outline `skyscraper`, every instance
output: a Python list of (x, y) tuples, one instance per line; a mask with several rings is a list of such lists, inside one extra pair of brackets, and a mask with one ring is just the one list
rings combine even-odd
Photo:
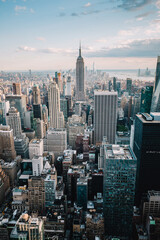
[(6, 116), (6, 121), (7, 125), (9, 125), (12, 130), (13, 128), (13, 134), (14, 136), (21, 135), (22, 132), (21, 127), (21, 122), (20, 115), (16, 108), (12, 107), (11, 107), (8, 112)]
[(0, 125), (0, 158), (5, 159), (3, 160), (9, 161), (15, 159), (16, 155), (16, 153), (14, 143), (13, 131), (11, 128), (11, 131), (9, 126), (6, 126)]
[(112, 92), (106, 91), (95, 91), (94, 94), (94, 124), (95, 136), (94, 135), (95, 143), (101, 143), (103, 139), (103, 136), (106, 136), (109, 143), (114, 144), (115, 142), (116, 129), (117, 119), (117, 92), (111, 91)]
[(84, 61), (81, 55), (81, 47), (80, 45), (79, 51), (79, 55), (77, 59), (76, 66), (76, 99), (82, 101), (84, 101), (85, 97), (84, 88)]
[(140, 114), (136, 115), (135, 121), (135, 125), (134, 140), (133, 150), (137, 158), (137, 166), (136, 187), (135, 204), (139, 207), (143, 194), (147, 193), (148, 190), (160, 190), (159, 181), (158, 181), (160, 169), (159, 152), (160, 154), (160, 143), (159, 139), (160, 133), (160, 113), (151, 113), (151, 115), (147, 114), (143, 113), (145, 114)]
[(145, 90), (144, 88), (142, 88), (141, 93), (141, 107), (140, 111), (146, 113), (150, 113), (151, 103), (152, 100), (153, 86), (146, 86)]
[(126, 89), (129, 94), (130, 95), (131, 95), (132, 87), (132, 79), (128, 78), (127, 77), (126, 84)]
[(160, 112), (160, 56), (158, 56), (157, 61), (156, 73), (155, 80), (154, 88), (153, 93), (151, 108), (151, 112)]
[(34, 85), (32, 90), (33, 90), (32, 94), (33, 92), (33, 104), (41, 104), (40, 94), (40, 90), (38, 86), (36, 85)]
[(105, 228), (107, 236), (127, 237), (124, 239), (130, 239), (132, 224), (133, 211), (135, 190), (136, 166), (137, 161), (135, 156), (129, 146), (109, 145), (103, 145), (104, 151), (103, 159), (104, 163), (104, 170), (103, 193), (103, 207), (105, 222)]
[(6, 100), (8, 100), (10, 104), (10, 107), (15, 107), (18, 111), (20, 114), (21, 120), (21, 125), (23, 130), (24, 126), (24, 114), (26, 111), (26, 96), (24, 95), (6, 95)]
[(43, 178), (39, 176), (33, 176), (28, 179), (28, 194), (29, 210), (32, 211), (37, 211), (42, 212), (45, 208), (45, 193), (44, 178)]
[(54, 81), (50, 83), (48, 95), (49, 105), (49, 111), (50, 123), (50, 127), (55, 128), (63, 128), (64, 124), (64, 117), (62, 112), (60, 112), (60, 94), (58, 86), (55, 81)]
[(21, 95), (21, 84), (19, 83), (13, 83), (13, 94), (16, 95)]

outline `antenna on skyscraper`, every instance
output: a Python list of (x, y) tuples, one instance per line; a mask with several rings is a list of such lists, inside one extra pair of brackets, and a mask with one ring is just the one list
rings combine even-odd
[(79, 48), (79, 55), (81, 58), (81, 41), (80, 39)]

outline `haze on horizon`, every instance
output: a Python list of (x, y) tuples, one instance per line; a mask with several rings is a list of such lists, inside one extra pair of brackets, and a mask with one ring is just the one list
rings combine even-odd
[(140, 68), (144, 69), (147, 67), (154, 69), (156, 65), (157, 56), (160, 52), (160, 0), (112, 0), (96, 0), (86, 1), (82, 0), (78, 1), (72, 0), (46, 0), (0, 0), (0, 27), (1, 31), (0, 40), (0, 50), (1, 54), (0, 61), (0, 70), (8, 71), (33, 69), (31, 70), (66, 69), (75, 68), (76, 59), (78, 55), (79, 41), (82, 40), (82, 54), (84, 58), (85, 64), (88, 68), (92, 67), (94, 61), (96, 69), (136, 69)]

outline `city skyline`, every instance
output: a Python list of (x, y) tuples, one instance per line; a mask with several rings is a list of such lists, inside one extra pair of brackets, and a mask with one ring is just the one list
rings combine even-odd
[(77, 57), (79, 41), (82, 40), (82, 48), (85, 64), (88, 68), (92, 68), (94, 61), (96, 69), (123, 69), (154, 68), (156, 63), (157, 55), (159, 54), (160, 34), (159, 18), (160, 10), (160, 0), (149, 0), (131, 1), (127, 0), (119, 1), (103, 1), (99, 2), (95, 0), (89, 1), (54, 1), (48, 0), (47, 3), (43, 0), (38, 1), (36, 0), (0, 0), (0, 26), (1, 30), (0, 49), (1, 53), (0, 70), (8, 71), (18, 70), (25, 71), (29, 69), (37, 70), (62, 69), (75, 68), (75, 61)]

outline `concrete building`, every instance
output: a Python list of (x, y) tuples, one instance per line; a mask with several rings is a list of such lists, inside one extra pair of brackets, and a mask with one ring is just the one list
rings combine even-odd
[(13, 83), (13, 95), (21, 95), (21, 84), (19, 83)]
[(84, 83), (84, 61), (81, 55), (81, 47), (80, 45), (79, 51), (79, 55), (77, 59), (76, 66), (76, 99), (79, 101), (84, 101), (85, 99)]
[(62, 155), (64, 150), (67, 149), (67, 134), (66, 129), (63, 129), (49, 128), (44, 139), (44, 151), (53, 152), (54, 152), (55, 156)]
[(142, 214), (143, 223), (146, 224), (147, 218), (149, 216), (153, 216), (157, 217), (160, 216), (160, 191), (156, 191), (152, 190), (150, 192), (149, 190), (146, 198), (143, 203), (143, 216)]
[(16, 159), (18, 160), (18, 161), (16, 161), (8, 162), (1, 161), (1, 165), (2, 169), (9, 178), (10, 186), (13, 188), (14, 187), (17, 180), (17, 175), (18, 169), (17, 164), (18, 166), (18, 163), (19, 160), (20, 161), (19, 155)]
[(42, 213), (44, 211), (45, 207), (45, 191), (44, 178), (43, 178), (39, 176), (33, 176), (28, 179), (28, 194), (29, 210), (32, 211), (39, 211), (37, 212)]
[(36, 134), (37, 139), (42, 139), (44, 136), (44, 124), (43, 120), (41, 120), (38, 118), (34, 118), (33, 120), (33, 124), (34, 126), (33, 127), (35, 131), (35, 136)]
[(10, 126), (11, 129), (13, 129), (13, 135), (16, 136), (21, 135), (22, 132), (21, 125), (20, 113), (13, 107), (11, 107), (8, 112), (6, 116), (6, 124)]
[(68, 131), (69, 135), (68, 133), (69, 140), (68, 138), (69, 142), (69, 146), (72, 146), (73, 149), (75, 149), (75, 145), (76, 139), (78, 134), (84, 134), (85, 124), (86, 123), (71, 123), (73, 124), (69, 124), (68, 127)]
[(24, 126), (24, 114), (26, 111), (26, 96), (24, 95), (6, 95), (6, 100), (8, 100), (10, 104), (10, 107), (15, 107), (18, 111), (20, 114), (21, 120), (21, 125), (23, 130)]
[(33, 129), (33, 111), (26, 111), (24, 114), (24, 128), (29, 129)]
[(22, 134), (14, 138), (15, 151), (16, 151), (17, 156), (19, 155), (24, 159), (29, 158), (29, 139), (27, 138), (25, 134)]
[(9, 193), (10, 187), (9, 177), (8, 176), (2, 168), (1, 164), (0, 167), (0, 204), (2, 204), (5, 200), (8, 193)]
[(71, 78), (69, 75), (67, 78), (66, 88), (66, 92), (65, 95), (67, 96), (71, 96), (72, 95), (71, 90)]
[(31, 160), (34, 156), (42, 156), (43, 154), (43, 140), (41, 139), (34, 139), (30, 141), (29, 146), (29, 156)]
[(87, 238), (91, 240), (95, 240), (96, 238), (96, 237), (100, 239), (104, 239), (104, 219), (103, 214), (97, 213), (95, 213), (95, 209), (93, 209), (93, 213), (91, 210), (90, 213), (87, 213), (86, 218), (86, 234)]
[(38, 86), (36, 85), (34, 85), (32, 89), (33, 99), (33, 104), (41, 104), (40, 94), (40, 90)]
[(57, 184), (57, 173), (55, 169), (54, 168), (54, 172), (53, 172), (50, 174), (49, 174), (46, 176), (44, 184), (45, 184), (45, 207), (50, 207), (54, 205), (55, 195), (56, 188)]
[(8, 113), (10, 106), (9, 101), (0, 101), (0, 124), (6, 125), (6, 114)]
[(9, 161), (15, 159), (16, 155), (15, 147), (14, 144), (13, 129), (11, 129), (11, 131), (9, 126), (6, 126), (0, 125), (0, 158), (5, 159), (3, 160)]
[(112, 92), (106, 91), (95, 91), (94, 94), (94, 132), (95, 130), (94, 140), (95, 144), (98, 144), (102, 142), (103, 138), (103, 136), (106, 136), (110, 144), (114, 144), (115, 142), (116, 131), (117, 117), (117, 92), (111, 91)]
[(13, 198), (12, 205), (12, 209), (15, 210), (17, 209), (18, 211), (23, 212), (26, 210), (26, 211), (29, 210), (28, 207), (28, 189), (27, 191), (26, 187), (20, 187), (18, 188), (14, 188), (12, 191)]
[(104, 171), (103, 194), (103, 208), (105, 223), (105, 230), (107, 236), (117, 236), (126, 237), (126, 239), (131, 239), (132, 228), (133, 208), (134, 204), (135, 190), (136, 168), (137, 161), (135, 156), (129, 146), (124, 145), (118, 146), (120, 145), (104, 145)]
[(50, 123), (50, 127), (55, 128), (62, 128), (64, 127), (64, 123), (63, 114), (64, 113), (60, 112), (60, 92), (58, 86), (55, 81), (53, 82), (51, 82), (49, 86), (48, 96), (49, 108)]
[(40, 176), (42, 172), (43, 168), (43, 157), (41, 156), (34, 156), (32, 160), (32, 166), (33, 176)]
[(12, 231), (10, 237), (10, 239), (24, 239), (33, 240), (35, 239), (40, 240), (44, 240), (44, 225), (43, 220), (39, 217), (32, 217), (27, 214), (28, 213), (23, 213), (18, 220), (15, 227)]

